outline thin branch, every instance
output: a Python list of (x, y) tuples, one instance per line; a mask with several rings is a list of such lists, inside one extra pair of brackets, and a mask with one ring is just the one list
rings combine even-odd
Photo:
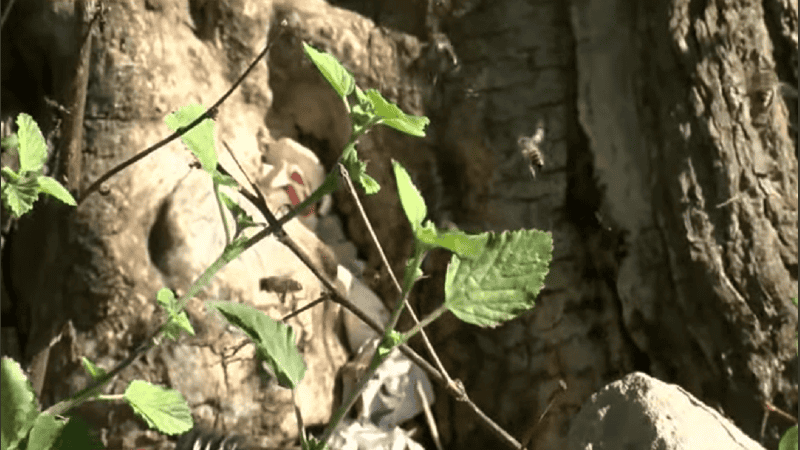
[(281, 322), (285, 322), (290, 319), (310, 309), (329, 298), (326, 298), (327, 294), (323, 294), (323, 296), (292, 312), (281, 318)]
[(790, 422), (796, 424), (798, 423), (798, 418), (782, 410), (774, 405), (768, 401), (764, 400), (763, 402), (766, 410), (777, 413), (777, 415)]
[[(285, 234), (276, 217), (269, 208), (265, 197), (261, 191), (252, 181), (242, 167), (232, 150), (223, 139), (223, 144), (239, 169), (241, 171), (253, 192), (255, 192), (255, 196), (250, 192), (244, 189), (240, 189), (240, 193), (260, 211), (267, 221), (268, 225), (275, 227), (277, 229), (276, 236), (279, 238)], [(219, 162), (220, 172), (232, 177), (232, 174), (228, 171)]]
[(544, 410), (536, 422), (533, 422), (523, 434), (522, 445), (527, 448), (528, 445), (533, 438), (534, 437), (534, 433), (541, 422), (549, 410), (559, 394), (567, 390), (567, 386), (565, 381), (562, 379), (558, 379), (559, 389), (552, 394), (550, 399)]
[(443, 446), (442, 446), (435, 420), (420, 380), (417, 380), (415, 387), (416, 387), (416, 392), (422, 405), (426, 420), (428, 424), (431, 435), (437, 450), (443, 450)]

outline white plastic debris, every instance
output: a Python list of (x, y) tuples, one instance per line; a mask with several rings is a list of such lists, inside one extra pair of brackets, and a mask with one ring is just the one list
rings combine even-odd
[(337, 450), (424, 450), (423, 446), (416, 442), (403, 430), (399, 428), (390, 429), (383, 429), (369, 422), (361, 422), (344, 419), (334, 432), (329, 441), (330, 448)]
[(357, 258), (358, 251), (355, 245), (346, 238), (342, 229), (341, 219), (336, 214), (331, 214), (320, 217), (315, 231), (319, 238), (330, 247), (336, 256), (337, 261), (354, 275), (360, 279), (367, 263)]
[[(316, 155), (309, 149), (289, 138), (282, 138), (277, 141), (270, 143), (262, 159), (264, 164), (266, 191), (265, 195), (269, 198), (271, 204), (283, 205), (287, 209), (303, 201), (323, 183), (326, 175), (323, 167)], [(314, 210), (299, 218), (309, 229), (314, 230), (319, 216), (328, 214), (332, 200), (330, 195), (326, 195)]]
[[(378, 369), (366, 386), (356, 404), (359, 418), (363, 421), (369, 421), (381, 427), (390, 429), (399, 425), (425, 410), (418, 396), (416, 386), (419, 381), (428, 404), (432, 404), (434, 400), (433, 386), (426, 373), (395, 348)], [(366, 370), (377, 347), (380, 339), (376, 337), (371, 339), (360, 348), (354, 360), (346, 364), (342, 370), (343, 398), (347, 398), (359, 379)]]
[[(346, 268), (339, 264), (337, 277), (344, 284), (347, 294), (348, 300), (381, 325), (386, 325), (390, 316), (389, 312), (375, 293), (358, 278)], [(377, 337), (377, 333), (349, 311), (344, 310), (344, 323), (349, 346), (351, 351), (355, 351), (371, 338)]]

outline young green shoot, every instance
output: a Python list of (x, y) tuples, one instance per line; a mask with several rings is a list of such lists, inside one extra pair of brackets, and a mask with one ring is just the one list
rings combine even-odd
[(32, 117), (21, 112), (17, 117), (18, 133), (3, 140), (3, 147), (17, 149), (20, 165), (19, 172), (15, 172), (7, 167), (2, 167), (0, 181), (0, 196), (5, 207), (9, 209), (14, 217), (18, 218), (30, 211), (41, 193), (50, 195), (71, 206), (77, 206), (76, 201), (68, 191), (54, 179), (43, 175), (44, 163), (47, 157), (47, 147), (42, 133)]

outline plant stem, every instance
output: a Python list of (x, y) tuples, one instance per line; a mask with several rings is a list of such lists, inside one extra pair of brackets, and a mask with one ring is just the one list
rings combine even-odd
[(437, 319), (449, 309), (443, 304), (419, 322), (407, 332), (403, 333), (403, 337), (404, 341), (408, 341), (412, 337), (422, 330), (423, 328), (431, 323)]
[(386, 333), (395, 329), (404, 306), (408, 294), (416, 281), (415, 275), (420, 268), (424, 257), (424, 253), (420, 251), (418, 244), (414, 254), (407, 265), (403, 283), (404, 283), (403, 288), (396, 303), (393, 311), (386, 328)]
[(322, 443), (327, 443), (336, 427), (341, 421), (353, 405), (364, 389), (366, 385), (371, 379), (385, 358), (381, 358), (376, 348), (369, 366), (365, 372), (359, 378), (357, 383), (349, 393), (348, 398), (344, 400), (341, 406), (336, 410), (324, 432), (320, 439)]
[(226, 239), (225, 241), (227, 246), (231, 243), (231, 239), (230, 232), (227, 225), (227, 221), (225, 213), (225, 209), (223, 205), (222, 201), (220, 197), (219, 185), (220, 184), (213, 180), (213, 189), (215, 200), (217, 204), (221, 218), (222, 224), (224, 231)]

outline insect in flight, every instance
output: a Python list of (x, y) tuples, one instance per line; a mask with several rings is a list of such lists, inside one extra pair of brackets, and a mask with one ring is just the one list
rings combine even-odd
[(540, 170), (544, 165), (544, 158), (540, 146), (544, 139), (544, 123), (541, 119), (537, 124), (537, 127), (535, 133), (529, 137), (524, 136), (519, 138), (517, 142), (521, 153), (529, 162), (529, 169), (533, 177), (535, 178), (536, 174), (534, 166)]

